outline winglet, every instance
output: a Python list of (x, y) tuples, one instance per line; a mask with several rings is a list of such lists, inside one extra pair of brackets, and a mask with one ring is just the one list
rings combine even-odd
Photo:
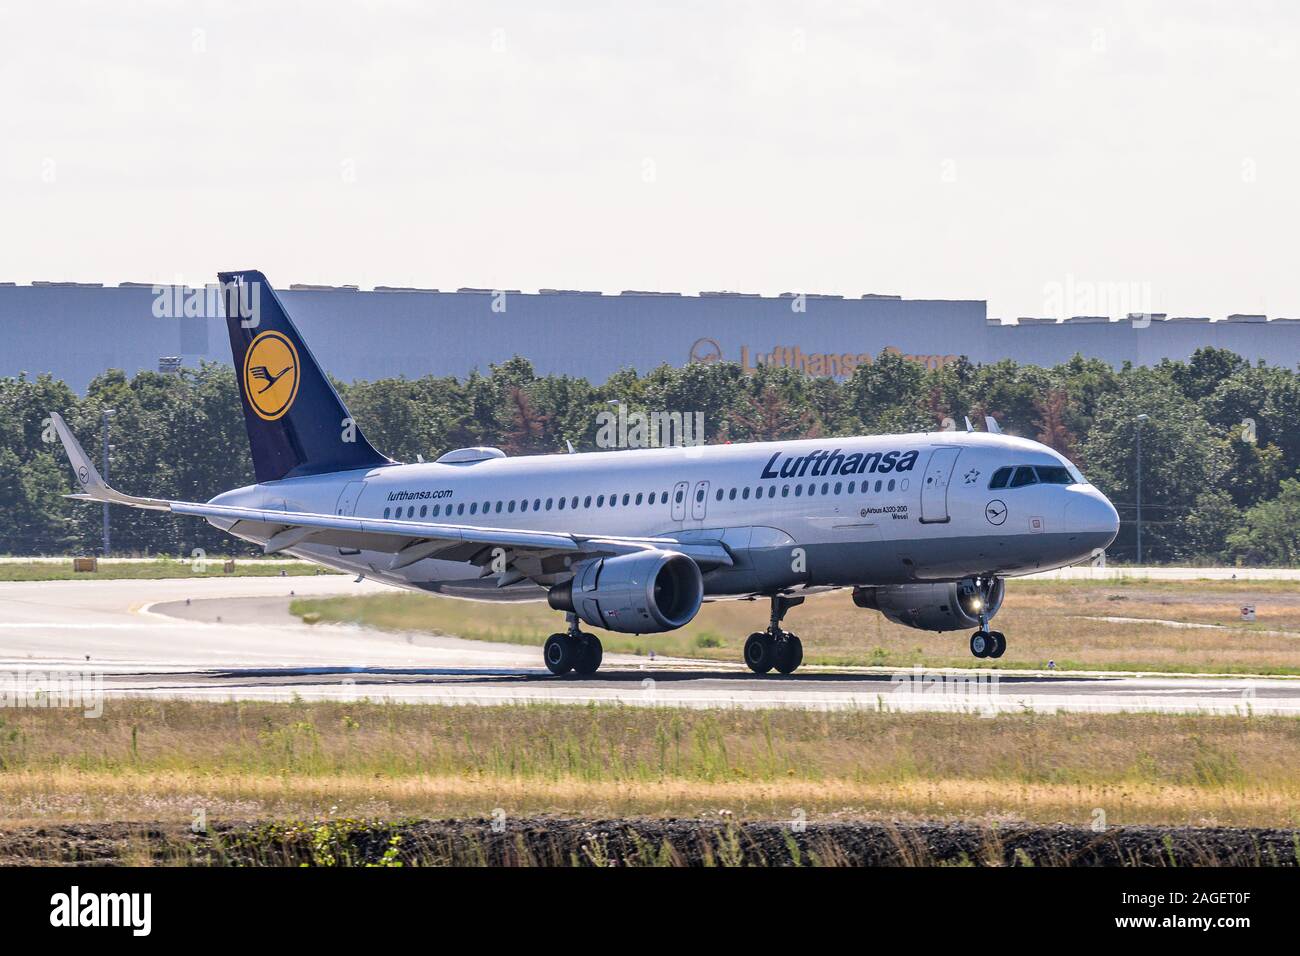
[(68, 496), (82, 500), (101, 501), (157, 510), (170, 510), (170, 503), (164, 500), (129, 496), (116, 491), (105, 483), (92, 461), (76, 439), (59, 413), (52, 412), (50, 418), (68, 456), (81, 493)]
[(985, 418), (986, 429), (989, 433), (996, 434), (1002, 434), (1000, 427), (994, 417), (990, 415), (986, 415)]

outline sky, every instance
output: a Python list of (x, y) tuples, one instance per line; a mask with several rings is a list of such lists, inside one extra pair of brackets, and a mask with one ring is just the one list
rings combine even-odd
[(212, 282), (218, 269), (260, 268), (272, 282), (520, 289), (788, 292), (986, 299), (996, 317), (1147, 312), (1218, 317), (1237, 312), (1300, 317), (1296, 229), (1300, 214), (1300, 4), (1281, 2), (973, 2), (427, 3), (423, 2), (0, 3), (0, 281)]

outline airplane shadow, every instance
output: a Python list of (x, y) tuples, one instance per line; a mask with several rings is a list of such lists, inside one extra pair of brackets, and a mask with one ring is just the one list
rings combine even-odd
[[(906, 671), (884, 674), (809, 672), (784, 675), (773, 673), (762, 675), (733, 670), (698, 670), (610, 669), (589, 676), (569, 675), (555, 676), (542, 669), (479, 667), (374, 667), (341, 665), (305, 667), (217, 669), (191, 673), (185, 676), (232, 687), (247, 681), (247, 686), (270, 685), (280, 681), (299, 686), (333, 685), (352, 678), (358, 686), (378, 686), (455, 684), (459, 685), (558, 684), (591, 686), (605, 684), (639, 684), (649, 678), (659, 684), (686, 684), (705, 681), (718, 683), (780, 685), (832, 685), (889, 686), (914, 679), (914, 672)], [(998, 683), (1009, 685), (1077, 682), (1116, 681), (1121, 677), (997, 675)], [(965, 673), (960, 677), (977, 676), (985, 679), (996, 672), (982, 670)], [(923, 672), (923, 677), (938, 676), (938, 672)]]

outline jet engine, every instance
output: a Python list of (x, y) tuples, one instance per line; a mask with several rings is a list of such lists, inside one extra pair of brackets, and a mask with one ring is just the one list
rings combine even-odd
[(871, 587), (856, 587), (853, 592), (854, 603), (859, 607), (878, 610), (891, 621), (917, 629), (936, 631), (962, 630), (979, 626), (981, 609), (989, 620), (1000, 610), (1006, 587), (1002, 578), (987, 579), (967, 578), (956, 582), (942, 583), (925, 583)]
[(689, 623), (700, 609), (703, 596), (702, 576), (698, 565), (686, 555), (662, 550), (648, 550), (613, 557), (590, 560), (577, 565), (572, 579), (554, 587), (547, 594), (551, 608), (576, 614), (585, 623), (612, 631), (637, 634), (669, 631)]

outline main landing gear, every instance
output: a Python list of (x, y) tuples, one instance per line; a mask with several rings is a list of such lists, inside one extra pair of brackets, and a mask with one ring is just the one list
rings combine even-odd
[(789, 674), (799, 667), (803, 658), (802, 644), (798, 637), (781, 629), (780, 622), (788, 610), (803, 603), (804, 597), (789, 597), (774, 594), (771, 599), (771, 615), (769, 627), (765, 632), (757, 632), (749, 635), (744, 648), (744, 659), (748, 667), (757, 674), (764, 674), (773, 669), (783, 674)]
[(603, 659), (603, 646), (597, 637), (580, 630), (577, 616), (571, 613), (566, 616), (568, 623), (568, 632), (552, 634), (544, 644), (543, 653), (545, 664), (552, 674), (560, 676), (572, 671), (583, 676), (594, 674), (598, 669)]

